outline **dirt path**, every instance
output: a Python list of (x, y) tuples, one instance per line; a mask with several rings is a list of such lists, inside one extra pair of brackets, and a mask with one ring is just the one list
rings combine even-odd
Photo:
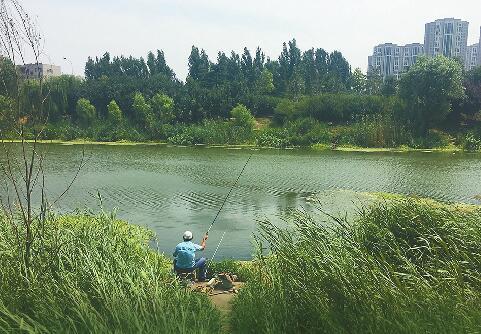
[[(219, 290), (215, 290), (208, 295), (209, 298), (215, 307), (221, 312), (222, 318), (222, 328), (224, 333), (230, 333), (230, 329), (229, 322), (230, 314), (232, 310), (232, 301), (237, 294), (231, 292)], [(237, 290), (241, 289), (244, 283), (240, 282), (234, 282), (234, 288)], [(193, 287), (205, 286), (207, 283), (195, 283)]]

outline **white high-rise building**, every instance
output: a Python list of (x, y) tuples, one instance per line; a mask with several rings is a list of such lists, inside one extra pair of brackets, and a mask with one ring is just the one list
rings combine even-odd
[(472, 45), (467, 47), (466, 59), (465, 64), (465, 69), (469, 71), (470, 70), (474, 69), (475, 67), (479, 66), (479, 53), (480, 49), (479, 48), (480, 44), (474, 44)]
[(478, 46), (478, 66), (481, 66), (481, 54), (480, 56), (481, 50), (481, 26), (480, 29), (480, 38)]
[(448, 18), (441, 19), (425, 24), (425, 37), (424, 48), (426, 55), (433, 57), (441, 55), (452, 58), (458, 58), (465, 62), (466, 58), (468, 34), (469, 23), (460, 19)]
[(368, 57), (368, 72), (375, 70), (379, 72), (384, 79), (390, 76), (398, 78), (400, 77), (401, 73), (406, 72), (417, 60), (418, 56), (423, 55), (424, 51), (423, 45), (418, 43), (409, 44), (404, 46), (400, 46), (392, 43), (386, 43), (375, 46), (373, 51), (373, 55)]

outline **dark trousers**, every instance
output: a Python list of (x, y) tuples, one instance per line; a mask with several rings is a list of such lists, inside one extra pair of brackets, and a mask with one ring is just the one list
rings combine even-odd
[(206, 279), (207, 271), (206, 258), (202, 257), (202, 258), (195, 260), (195, 265), (191, 268), (180, 268), (176, 266), (176, 262), (174, 259), (174, 269), (176, 272), (179, 271), (183, 272), (188, 271), (193, 271), (197, 269), (198, 271), (199, 276), (199, 280), (204, 280)]

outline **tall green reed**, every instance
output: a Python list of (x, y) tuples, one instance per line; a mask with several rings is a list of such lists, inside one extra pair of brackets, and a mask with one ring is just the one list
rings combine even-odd
[(470, 209), (413, 199), (396, 199), (386, 203), (381, 203), (361, 212), (359, 219), (351, 223), (338, 219), (319, 222), (304, 214), (298, 214), (289, 229), (281, 229), (268, 222), (261, 223), (259, 242), (267, 243), (272, 253), (268, 256), (258, 255), (255, 276), (235, 301), (231, 327), (240, 333), (448, 333), (479, 332), (481, 327), (481, 311), (478, 306), (481, 301), (481, 257), (478, 250), (481, 245), (481, 209)]
[(46, 225), (41, 238), (36, 240), (36, 247), (32, 259), (32, 269), (28, 276), (22, 275), (14, 236), (5, 220), (0, 219), (3, 232), (0, 237), (0, 332), (41, 333), (215, 333), (220, 332), (220, 316), (205, 296), (186, 291), (179, 286), (171, 273), (171, 264), (166, 258), (150, 250), (148, 244), (152, 236), (149, 231), (141, 227), (129, 225), (106, 215), (95, 216), (83, 215), (51, 217)]

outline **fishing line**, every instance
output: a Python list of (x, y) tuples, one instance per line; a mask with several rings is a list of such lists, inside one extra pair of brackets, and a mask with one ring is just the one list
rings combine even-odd
[(212, 256), (210, 260), (210, 261), (214, 261), (212, 260), (214, 259), (217, 252), (221, 244), (226, 233), (226, 231), (224, 231), (222, 236)]
[(247, 160), (245, 164), (237, 178), (235, 182), (228, 193), (224, 199), (224, 200), (214, 219), (211, 224), (206, 233), (207, 236), (215, 223), (227, 200), (235, 187), (248, 164), (251, 158), (252, 158), (252, 153)]

